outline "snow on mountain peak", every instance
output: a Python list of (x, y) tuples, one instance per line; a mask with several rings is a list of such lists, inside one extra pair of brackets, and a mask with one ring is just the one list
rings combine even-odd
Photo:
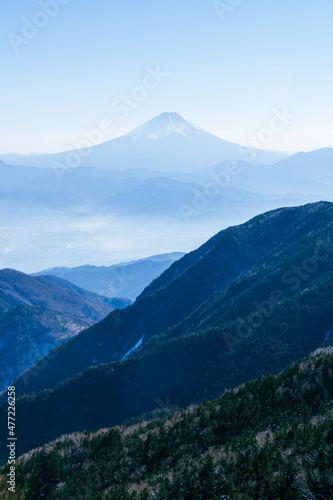
[(181, 134), (191, 140), (195, 141), (195, 137), (193, 137), (193, 133), (198, 131), (200, 129), (185, 120), (182, 116), (175, 112), (167, 113), (167, 111), (152, 119), (143, 125), (126, 135), (134, 140), (138, 139), (149, 140), (154, 140), (168, 137), (169, 136), (177, 134)]

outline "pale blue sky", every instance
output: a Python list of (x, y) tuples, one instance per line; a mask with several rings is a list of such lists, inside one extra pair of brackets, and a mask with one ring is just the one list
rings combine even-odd
[[(42, 0), (15, 0), (2, 3), (0, 25), (1, 72), (0, 91), (0, 152), (51, 152), (74, 148), (82, 138), (83, 130), (95, 129), (104, 117), (114, 122), (113, 131), (102, 139), (106, 140), (126, 132), (164, 111), (177, 111), (187, 119), (225, 139), (241, 142), (268, 125), (275, 108), (287, 108), (295, 117), (287, 129), (277, 135), (267, 147), (291, 151), (313, 149), (324, 146), (333, 146), (333, 71), (332, 67), (333, 37), (332, 31), (333, 3), (329, 0), (225, 0), (225, 4), (239, 4), (221, 20), (217, 14), (212, 0), (128, 0), (124, 2), (109, 0), (61, 0), (57, 1), (59, 12), (26, 43), (20, 41), (15, 52), (8, 38), (9, 32), (22, 36), (23, 18), (44, 20), (35, 15), (41, 11)], [(154, 68), (158, 65), (169, 75), (122, 119), (111, 110), (112, 103), (141, 83), (147, 74), (147, 67)]]

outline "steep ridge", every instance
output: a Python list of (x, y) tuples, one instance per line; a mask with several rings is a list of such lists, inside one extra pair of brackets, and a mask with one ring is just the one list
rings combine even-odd
[[(41, 373), (35, 368), (25, 374), (25, 380), (20, 379), (16, 381), (18, 395), (53, 387), (63, 380), (76, 374), (91, 366), (121, 359), (140, 342), (144, 344), (153, 336), (182, 321), (213, 294), (252, 268), (272, 253), (278, 252), (280, 248), (297, 240), (321, 224), (330, 224), (332, 217), (332, 204), (320, 203), (301, 207), (276, 210), (257, 217), (245, 224), (227, 229), (218, 234), (197, 251), (174, 264), (167, 273), (166, 279), (162, 276), (157, 283), (168, 284), (159, 290), (141, 298), (123, 311), (116, 311), (101, 322), (67, 343), (64, 349), (47, 362), (48, 369)], [(168, 283), (176, 269), (180, 270), (176, 278)]]
[[(44, 391), (36, 396), (24, 397), (18, 401), (18, 413), (24, 415), (31, 431), (26, 430), (26, 422), (20, 421), (20, 440), (23, 451), (66, 433), (78, 430), (114, 425), (156, 408), (156, 401), (171, 401), (172, 405), (183, 406), (218, 396), (226, 389), (266, 373), (277, 373), (293, 362), (307, 355), (319, 346), (332, 344), (333, 318), (332, 303), (333, 281), (333, 232), (332, 203), (320, 203), (301, 207), (271, 212), (250, 221), (243, 230), (250, 232), (270, 221), (276, 233), (279, 227), (289, 232), (285, 242), (231, 282), (227, 283), (220, 292), (213, 294), (189, 318), (143, 345), (125, 360), (92, 367), (64, 382), (51, 391)], [(23, 387), (25, 381), (28, 391), (38, 377), (38, 369), (34, 368), (36, 373), (28, 372), (18, 382)], [(50, 359), (38, 378), (48, 378)], [(242, 239), (242, 250), (249, 256), (249, 246)], [(102, 327), (109, 324), (112, 315), (97, 326)], [(54, 408), (61, 408), (60, 416), (55, 414)], [(146, 301), (147, 297), (137, 302), (135, 306)], [(157, 297), (167, 287), (152, 296)], [(295, 274), (303, 273), (303, 280)], [(188, 276), (185, 271), (179, 279)], [(236, 230), (242, 232), (242, 226)]]

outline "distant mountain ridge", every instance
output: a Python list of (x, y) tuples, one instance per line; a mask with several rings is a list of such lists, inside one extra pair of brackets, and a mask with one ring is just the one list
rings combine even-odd
[(137, 297), (152, 281), (169, 267), (174, 262), (185, 255), (181, 252), (174, 252), (174, 253), (158, 255), (126, 263), (122, 263), (110, 266), (98, 266), (86, 265), (73, 268), (68, 268), (64, 267), (47, 269), (38, 273), (33, 273), (32, 276), (53, 275), (67, 280), (83, 288), (107, 297), (113, 297), (124, 296), (134, 301)]
[[(45, 276), (33, 277), (12, 269), (4, 269), (0, 271), (0, 315), (23, 303), (30, 306), (34, 306), (45, 307), (61, 313), (68, 313), (83, 317), (88, 316), (91, 321), (98, 321), (108, 313), (110, 309), (115, 308), (113, 299), (107, 298), (80, 288), (65, 280), (55, 277)], [(127, 299), (123, 299), (123, 305), (126, 306), (131, 302)], [(117, 305), (119, 305), (117, 298), (116, 300)]]
[[(119, 261), (134, 255), (142, 256), (177, 249), (191, 250), (222, 228), (241, 223), (260, 213), (280, 207), (293, 206), (323, 200), (333, 201), (332, 149), (326, 148), (315, 152), (297, 154), (271, 165), (253, 165), (243, 160), (238, 162), (235, 175), (228, 175), (228, 162), (220, 162), (211, 167), (185, 173), (152, 171), (147, 168), (134, 168), (123, 170), (101, 170), (91, 167), (66, 168), (59, 177), (55, 169), (7, 165), (0, 162), (1, 185), (0, 190), (0, 211), (3, 216), (0, 229), (0, 243), (2, 247), (2, 267), (15, 267), (30, 273), (57, 266), (76, 267), (78, 262), (86, 261), (91, 264), (106, 263), (111, 259)], [(115, 243), (114, 232), (128, 250), (124, 255)], [(162, 219), (166, 231), (171, 233), (170, 244), (166, 246), (164, 230), (160, 231)], [(85, 228), (89, 228), (90, 237), (86, 238)], [(181, 133), (169, 137), (182, 137), (187, 140)], [(156, 143), (154, 139), (148, 139), (143, 142)], [(151, 240), (147, 236), (153, 232), (155, 237)], [(22, 247), (27, 248), (23, 256)], [(138, 243), (141, 250), (138, 255)], [(183, 245), (185, 232), (187, 236)], [(138, 230), (139, 226), (145, 234)], [(64, 240), (66, 251), (64, 256)]]
[[(201, 167), (207, 167), (226, 160), (238, 160), (242, 161), (253, 157), (253, 149), (229, 142), (215, 136), (191, 124), (177, 113), (162, 113), (162, 114), (122, 136), (92, 147), (88, 150), (76, 153), (77, 161), (77, 166), (91, 166), (103, 169), (119, 169), (139, 167), (162, 171), (183, 171), (192, 172)], [(24, 155), (16, 156), (0, 155), (0, 158), (13, 165), (22, 164), (29, 166), (47, 167), (58, 166), (58, 168), (69, 166), (69, 159), (74, 152), (65, 152), (47, 155)], [(274, 163), (290, 155), (280, 152), (261, 150), (256, 150), (255, 163), (267, 164)]]
[[(240, 187), (264, 194), (273, 193), (277, 194), (296, 193), (306, 193), (314, 198), (316, 195), (331, 200), (333, 187), (333, 148), (323, 148), (309, 152), (300, 152), (280, 161), (273, 165), (264, 166), (258, 166), (243, 168), (242, 175), (231, 179), (231, 185)], [(218, 165), (215, 167), (218, 172)]]

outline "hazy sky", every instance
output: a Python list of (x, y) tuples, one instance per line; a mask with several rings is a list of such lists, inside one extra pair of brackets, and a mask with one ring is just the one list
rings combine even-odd
[[(1, 99), (0, 152), (50, 152), (76, 148), (85, 130), (92, 130), (105, 118), (112, 120), (114, 125), (112, 132), (104, 136), (103, 140), (110, 139), (128, 131), (164, 111), (177, 111), (190, 121), (225, 139), (241, 142), (268, 125), (276, 109), (286, 109), (295, 116), (290, 125), (266, 147), (291, 151), (315, 149), (324, 146), (333, 146), (333, 71), (332, 64), (333, 42), (333, 2), (329, 0), (221, 0), (219, 15), (212, 0), (129, 0), (125, 2), (110, 0), (15, 0), (2, 3), (0, 24), (1, 70), (0, 91)], [(114, 110), (126, 94), (134, 95), (125, 117)], [(157, 84), (147, 75), (158, 67), (164, 73)], [(148, 82), (150, 87), (142, 93), (142, 84)]]

